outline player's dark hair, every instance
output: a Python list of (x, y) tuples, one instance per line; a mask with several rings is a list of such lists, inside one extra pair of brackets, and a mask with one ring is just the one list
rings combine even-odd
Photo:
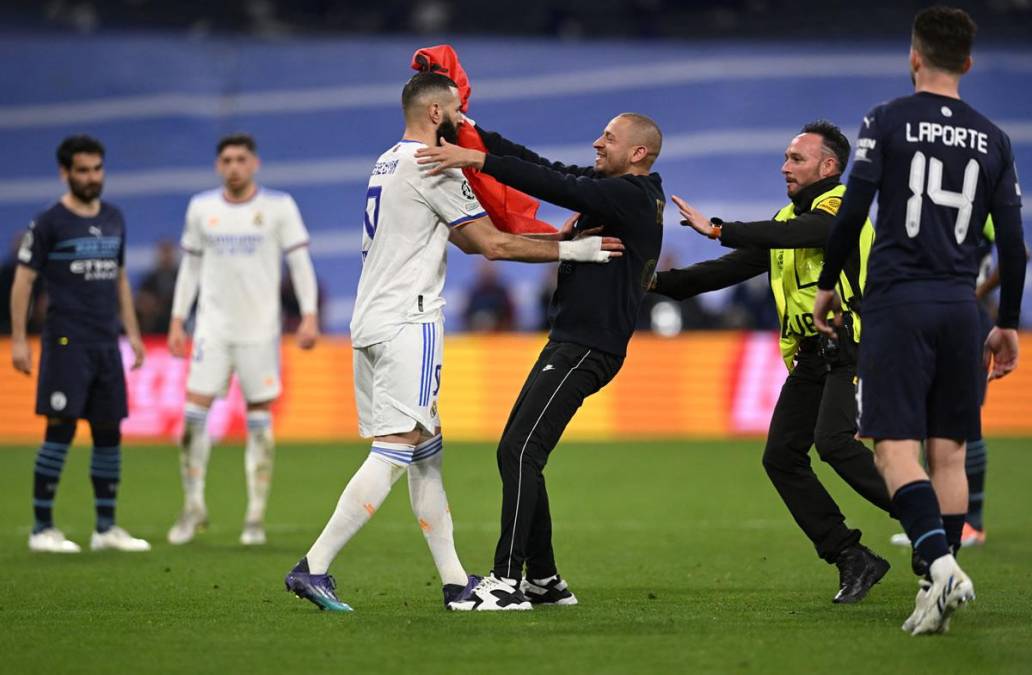
[(457, 88), (455, 82), (450, 78), (439, 73), (422, 72), (416, 74), (408, 81), (403, 89), (401, 101), (403, 110), (408, 111), (415, 102), (425, 94), (436, 91), (446, 92), (451, 88)]
[(803, 126), (801, 133), (813, 133), (821, 136), (824, 148), (834, 155), (839, 165), (839, 173), (844, 173), (851, 151), (850, 143), (839, 127), (827, 120), (818, 119)]
[(950, 72), (959, 73), (963, 71), (964, 64), (970, 55), (977, 26), (968, 14), (962, 9), (940, 6), (935, 6), (921, 11), (915, 17), (912, 34), (912, 45), (933, 67)]
[(73, 161), (74, 155), (81, 153), (99, 155), (102, 159), (105, 154), (105, 149), (101, 142), (97, 139), (87, 135), (82, 134), (66, 137), (58, 147), (56, 153), (58, 164), (66, 169), (71, 169)]
[(223, 137), (218, 141), (216, 155), (219, 156), (226, 147), (235, 146), (239, 146), (244, 147), (252, 153), (256, 153), (257, 149), (257, 145), (253, 137), (249, 134), (241, 132), (237, 132)]

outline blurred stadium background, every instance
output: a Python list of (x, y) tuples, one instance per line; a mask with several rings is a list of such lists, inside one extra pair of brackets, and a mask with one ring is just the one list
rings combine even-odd
[[(256, 135), (264, 162), (261, 182), (294, 193), (310, 231), (328, 338), (315, 354), (284, 354), (286, 395), (280, 406), (281, 436), (302, 439), (354, 436), (347, 332), (358, 274), (363, 191), (372, 160), (400, 134), (399, 93), (415, 48), (445, 42), (455, 45), (473, 84), (471, 117), (558, 160), (591, 162), (591, 143), (612, 114), (632, 109), (656, 117), (667, 137), (658, 165), (668, 194), (680, 194), (709, 214), (734, 219), (768, 218), (786, 201), (779, 172), (784, 146), (803, 123), (822, 116), (840, 125), (852, 139), (862, 115), (873, 103), (907, 93), (908, 24), (919, 2), (828, 4), (757, 0), (679, 3), (657, 0), (490, 3), (436, 0), (366, 4), (328, 0), (163, 3), (150, 0), (4, 2), (2, 9), (0, 139), (12, 160), (0, 165), (0, 219), (5, 252), (0, 327), (5, 327), (13, 245), (31, 217), (61, 192), (52, 152), (63, 135), (83, 131), (101, 137), (108, 149), (106, 197), (124, 208), (130, 229), (128, 262), (143, 326), (158, 337), (166, 329), (183, 215), (189, 194), (218, 184), (212, 168), (214, 142), (222, 134), (243, 129)], [(776, 352), (776, 318), (764, 277), (678, 306), (650, 298), (625, 372), (576, 421), (570, 434), (582, 438), (762, 433), (785, 372)], [(542, 331), (554, 268), (487, 263), (454, 250), (450, 257), (448, 287), (448, 368), (442, 403), (451, 433), (465, 438), (492, 439), (541, 340)], [(1032, 176), (1032, 6), (1025, 0), (964, 3), (980, 24), (974, 72), (962, 83), (964, 96), (1011, 134), (1021, 175)], [(130, 375), (134, 412), (125, 430), (135, 437), (171, 437), (177, 427), (186, 364), (171, 360), (156, 336), (144, 371)], [(1032, 379), (1020, 374), (994, 387), (986, 417), (989, 433), (1032, 433)], [(34, 384), (0, 369), (0, 397), (6, 410), (0, 440), (33, 440), (40, 424), (30, 413)], [(722, 248), (679, 227), (672, 207), (667, 210), (663, 268), (721, 255)], [(239, 394), (234, 391), (212, 421), (215, 433), (240, 433)], [(544, 203), (540, 215), (558, 225), (567, 214)], [(1031, 291), (1025, 295), (1024, 325), (1032, 325)]]

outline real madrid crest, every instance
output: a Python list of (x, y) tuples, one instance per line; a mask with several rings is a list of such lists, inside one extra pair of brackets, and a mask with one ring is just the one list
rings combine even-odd
[(259, 227), (263, 225), (263, 216), (261, 212), (255, 212), (253, 222), (254, 226)]

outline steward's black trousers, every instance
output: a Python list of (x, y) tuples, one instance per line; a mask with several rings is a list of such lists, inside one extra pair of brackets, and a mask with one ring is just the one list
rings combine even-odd
[(549, 341), (527, 378), (511, 412), (498, 447), (497, 456), (503, 489), (500, 538), (496, 549), (493, 571), (496, 576), (512, 579), (520, 579), (525, 565), (527, 578), (540, 579), (557, 574), (551, 540), (552, 528), (543, 470), (550, 453), (558, 442), (565, 428), (585, 399), (605, 386), (618, 373), (624, 358), (572, 343)]
[(844, 516), (811, 467), (809, 453), (811, 446), (815, 446), (821, 459), (827, 463), (858, 493), (874, 505), (889, 513), (891, 504), (884, 481), (876, 469), (871, 451), (855, 437), (857, 408), (855, 382), (856, 366), (852, 361), (829, 364), (811, 342), (797, 355), (797, 363), (783, 386), (771, 420), (763, 461), (766, 472), (799, 526), (813, 543), (819, 556), (832, 564), (845, 548), (860, 542), (861, 532), (847, 527)]

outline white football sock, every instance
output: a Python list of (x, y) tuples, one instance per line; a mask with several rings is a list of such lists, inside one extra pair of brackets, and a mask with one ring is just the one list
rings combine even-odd
[(248, 502), (245, 523), (263, 523), (270, 490), (274, 456), (274, 444), (271, 412), (264, 410), (247, 412), (247, 436), (245, 450), (245, 468), (248, 496)]
[(211, 448), (207, 428), (208, 409), (197, 404), (186, 402), (184, 410), (184, 429), (180, 455), (181, 475), (186, 509), (205, 511), (205, 476)]
[(380, 507), (396, 481), (405, 471), (406, 461), (376, 452), (381, 449), (394, 454), (412, 456), (413, 445), (381, 443), (376, 442), (373, 450), (348, 483), (341, 495), (335, 510), (325, 527), (307, 554), (310, 574), (325, 574), (336, 555), (373, 515)]
[(416, 447), (413, 454), (413, 461), (408, 470), (410, 498), (412, 509), (426, 540), (443, 584), (466, 585), (467, 575), (456, 553), (453, 536), (453, 524), (442, 479), (443, 439), (438, 435)]

